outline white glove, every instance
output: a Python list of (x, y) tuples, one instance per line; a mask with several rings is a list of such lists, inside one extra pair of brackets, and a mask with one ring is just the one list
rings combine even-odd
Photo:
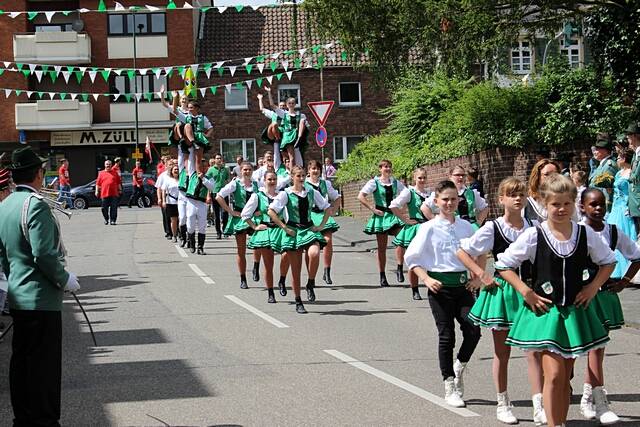
[(75, 274), (70, 272), (69, 277), (66, 284), (65, 285), (63, 290), (66, 292), (75, 292), (81, 289), (80, 288), (80, 287), (78, 279)]

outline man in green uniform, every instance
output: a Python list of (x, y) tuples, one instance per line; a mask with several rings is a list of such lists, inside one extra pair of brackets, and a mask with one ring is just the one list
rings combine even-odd
[(217, 238), (219, 241), (222, 237), (222, 231), (226, 226), (228, 215), (220, 206), (216, 200), (217, 193), (230, 181), (230, 174), (228, 169), (225, 165), (221, 153), (216, 153), (213, 158), (214, 163), (207, 172), (206, 176), (215, 181), (214, 187), (210, 194), (212, 209), (212, 213), (217, 234)]
[(633, 218), (638, 236), (640, 236), (640, 123), (636, 122), (632, 122), (627, 128), (625, 132), (629, 143), (629, 148), (633, 149), (635, 153), (632, 162), (631, 170), (629, 178), (629, 196), (628, 201), (629, 215)]
[(16, 190), (0, 204), (0, 262), (8, 280), (8, 294), (11, 314), (14, 326), (10, 367), (10, 388), (14, 417), (14, 426), (59, 426), (61, 383), (61, 347), (62, 337), (61, 316), (63, 292), (79, 290), (79, 284), (75, 275), (65, 271), (64, 260), (65, 251), (61, 241), (59, 226), (49, 206), (37, 192), (42, 186), (45, 171), (42, 166), (46, 159), (39, 157), (29, 146), (14, 150), (10, 168)]
[(611, 157), (611, 153), (613, 149), (613, 144), (608, 134), (602, 133), (597, 136), (597, 140), (595, 144), (594, 157), (599, 161), (599, 165), (590, 176), (589, 187), (594, 187), (602, 190), (606, 198), (607, 212), (611, 211), (613, 195), (613, 185), (615, 176), (619, 169), (615, 161)]

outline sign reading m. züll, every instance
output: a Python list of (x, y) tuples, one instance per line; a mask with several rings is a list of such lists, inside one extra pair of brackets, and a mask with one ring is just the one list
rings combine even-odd
[[(51, 132), (51, 146), (78, 146), (101, 145), (126, 145), (135, 144), (136, 140), (136, 133), (135, 129), (108, 129), (106, 130), (69, 131)], [(140, 143), (144, 143), (147, 137), (156, 144), (161, 144), (168, 143), (168, 129), (139, 129)]]

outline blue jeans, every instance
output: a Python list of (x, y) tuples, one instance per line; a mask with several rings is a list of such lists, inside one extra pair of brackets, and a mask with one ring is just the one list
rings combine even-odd
[(71, 189), (70, 185), (61, 185), (59, 188), (59, 194), (57, 200), (58, 202), (62, 202), (66, 203), (66, 207), (69, 208), (73, 208), (73, 202), (71, 196), (70, 189)]
[(117, 212), (119, 200), (119, 196), (114, 196), (110, 197), (102, 198), (102, 212), (105, 222), (111, 221), (112, 222), (116, 222), (117, 218)]

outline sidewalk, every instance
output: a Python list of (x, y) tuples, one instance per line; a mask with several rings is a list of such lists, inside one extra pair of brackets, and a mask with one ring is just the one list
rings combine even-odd
[[(336, 222), (340, 225), (340, 230), (334, 234), (334, 240), (338, 245), (345, 244), (352, 247), (356, 247), (371, 252), (375, 251), (377, 247), (375, 236), (366, 235), (363, 231), (364, 223), (353, 218), (340, 216), (335, 218)], [(640, 288), (628, 288), (619, 294), (621, 301), (625, 318), (626, 324), (629, 327), (640, 329)], [(392, 248), (391, 239), (389, 239), (389, 248)], [(394, 255), (390, 253), (387, 257)]]

